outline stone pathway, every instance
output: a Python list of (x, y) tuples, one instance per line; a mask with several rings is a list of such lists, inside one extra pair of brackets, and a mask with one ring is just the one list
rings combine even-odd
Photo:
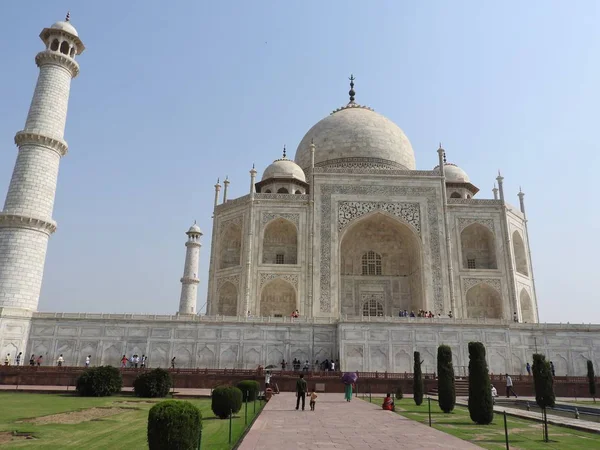
[(295, 395), (291, 393), (282, 393), (274, 396), (257, 419), (239, 447), (240, 450), (279, 450), (283, 448), (287, 450), (342, 449), (375, 449), (379, 450), (412, 449), (479, 449), (480, 447), (391, 412), (383, 411), (381, 407), (356, 398), (349, 403), (344, 401), (343, 394), (320, 393), (317, 400), (316, 411), (311, 411), (306, 401), (306, 411), (295, 411)]

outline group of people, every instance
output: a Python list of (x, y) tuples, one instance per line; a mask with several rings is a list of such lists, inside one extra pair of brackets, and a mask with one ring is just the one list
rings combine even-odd
[[(145, 368), (146, 366), (147, 356), (143, 354), (141, 357), (137, 354), (133, 354), (129, 359), (124, 354), (121, 359), (121, 367), (124, 368), (128, 367), (133, 368)], [(90, 365), (87, 358), (86, 359), (86, 366)], [(87, 357), (89, 358), (92, 356)]]
[[(552, 361), (549, 362), (550, 368), (550, 372), (551, 370), (552, 377), (555, 377), (555, 369), (554, 365)], [(531, 376), (532, 372), (532, 368), (529, 362), (527, 362), (526, 365), (526, 370), (529, 376)]]
[(299, 310), (296, 310), (292, 312), (291, 317), (294, 318), (299, 318)]
[(315, 411), (316, 401), (318, 397), (316, 393), (316, 386), (308, 393), (308, 386), (306, 381), (304, 378), (304, 374), (300, 374), (296, 384), (296, 410), (299, 410), (300, 404), (301, 402), (302, 406), (302, 411), (306, 410), (305, 409), (305, 403), (307, 392), (309, 395), (309, 406), (311, 411)]
[[(437, 317), (432, 311), (428, 311), (420, 309), (416, 314), (414, 310), (409, 312), (406, 310), (400, 310), (399, 313), (399, 317), (409, 317), (413, 318), (417, 317), (422, 318), (440, 318), (442, 317), (440, 313), (437, 314)], [(448, 316), (449, 318), (453, 318), (453, 314), (452, 311), (449, 311)]]
[[(40, 355), (36, 358), (35, 354), (32, 354), (29, 361), (29, 365), (33, 367), (34, 366), (41, 366), (43, 361), (43, 357), (44, 356)], [(4, 362), (4, 366), (8, 366), (12, 365), (12, 358), (9, 352), (5, 357)], [(15, 365), (20, 366), (22, 358), (22, 352), (19, 352), (15, 358)], [(63, 365), (64, 361), (62, 353), (57, 360), (57, 364), (59, 367)]]
[[(317, 359), (312, 366), (312, 370), (329, 371), (335, 371), (339, 369), (339, 360), (331, 360), (327, 359), (321, 363)], [(292, 371), (299, 371), (308, 372), (311, 370), (311, 366), (310, 362), (306, 359), (303, 363), (299, 358), (295, 358), (292, 362)], [(288, 365), (288, 361), (282, 360), (280, 364), (282, 370), (285, 371)]]

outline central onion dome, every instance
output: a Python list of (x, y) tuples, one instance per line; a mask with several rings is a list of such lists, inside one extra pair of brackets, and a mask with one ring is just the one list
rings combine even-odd
[(295, 162), (306, 171), (311, 165), (310, 143), (315, 143), (315, 166), (346, 167), (361, 167), (387, 169), (415, 169), (415, 158), (413, 149), (408, 139), (402, 130), (394, 123), (382, 115), (365, 106), (360, 105), (354, 102), (354, 77), (351, 78), (350, 102), (345, 106), (336, 110), (313, 126), (306, 134), (298, 146), (295, 157)]

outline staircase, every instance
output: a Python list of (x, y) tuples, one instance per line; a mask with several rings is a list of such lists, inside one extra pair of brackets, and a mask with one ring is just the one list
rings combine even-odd
[[(468, 397), (469, 388), (468, 383), (468, 378), (462, 378), (458, 379), (455, 379), (455, 392), (457, 397)], [(438, 396), (438, 391), (437, 386), (426, 393), (431, 396)]]

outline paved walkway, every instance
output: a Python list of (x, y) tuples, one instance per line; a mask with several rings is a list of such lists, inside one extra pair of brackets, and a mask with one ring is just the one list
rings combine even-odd
[(307, 400), (306, 411), (295, 411), (295, 395), (291, 393), (283, 393), (274, 396), (257, 419), (241, 444), (238, 450), (279, 450), (283, 448), (287, 450), (344, 449), (364, 449), (393, 450), (402, 448), (409, 449), (479, 449), (480, 447), (391, 412), (383, 411), (380, 407), (356, 398), (349, 403), (344, 401), (343, 394), (321, 393), (317, 400), (316, 411), (310, 411)]

